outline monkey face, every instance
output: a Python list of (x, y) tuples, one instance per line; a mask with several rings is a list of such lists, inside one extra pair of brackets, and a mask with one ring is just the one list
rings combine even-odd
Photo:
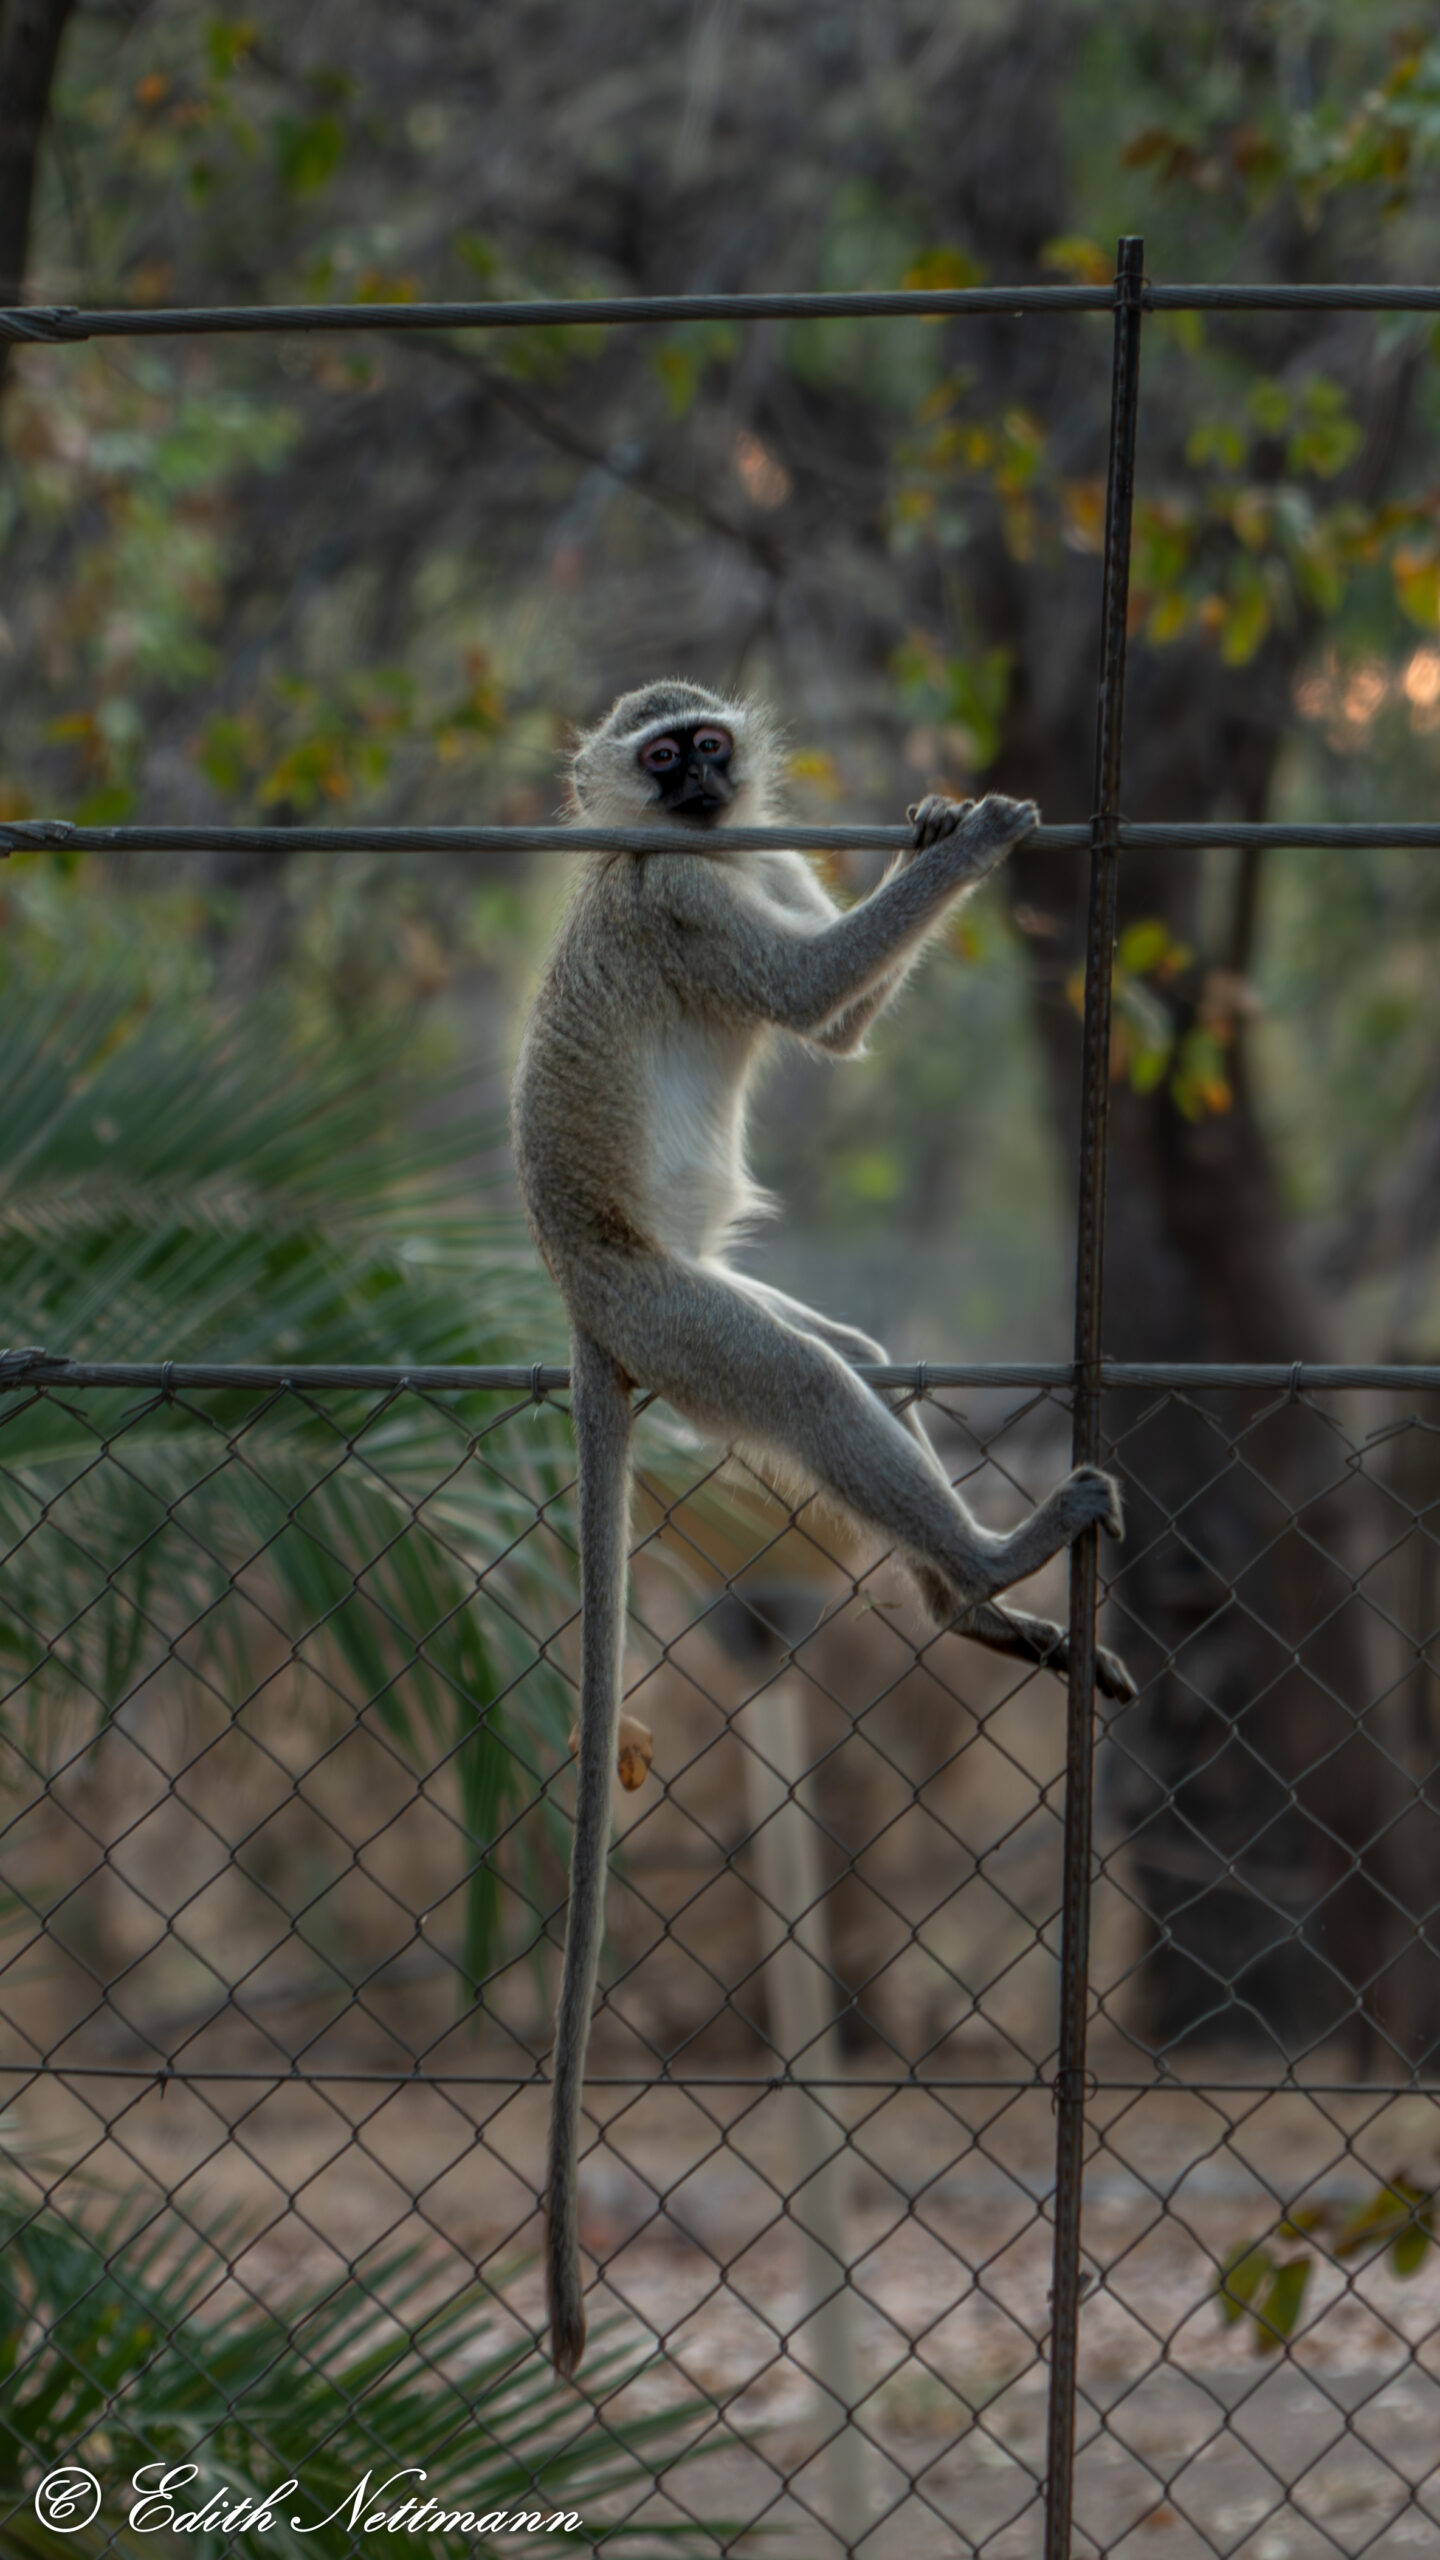
[(638, 749), (637, 764), (654, 785), (654, 798), (668, 816), (688, 825), (709, 826), (721, 820), (735, 798), (738, 785), (732, 766), (735, 744), (730, 729), (715, 719), (676, 723), (658, 736), (650, 738)]
[(589, 824), (621, 826), (684, 827), (696, 832), (724, 823), (763, 823), (770, 814), (770, 789), (779, 767), (777, 735), (763, 705), (710, 693), (707, 688), (679, 679), (665, 679), (620, 697), (602, 723), (578, 739), (570, 773), (576, 814)]

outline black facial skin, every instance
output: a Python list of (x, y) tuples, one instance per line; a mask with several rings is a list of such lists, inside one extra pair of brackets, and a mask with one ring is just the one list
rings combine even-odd
[(729, 770), (734, 744), (728, 729), (712, 719), (687, 724), (677, 724), (644, 745), (637, 756), (641, 768), (654, 782), (658, 799), (669, 815), (698, 826), (708, 826), (721, 821), (738, 788)]

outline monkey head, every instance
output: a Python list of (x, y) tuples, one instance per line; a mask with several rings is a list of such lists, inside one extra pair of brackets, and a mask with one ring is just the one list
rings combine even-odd
[(718, 824), (763, 823), (778, 754), (773, 728), (758, 706), (682, 681), (668, 679), (622, 696), (601, 723), (580, 738), (571, 767), (576, 808), (581, 820), (600, 825), (653, 825), (701, 829)]

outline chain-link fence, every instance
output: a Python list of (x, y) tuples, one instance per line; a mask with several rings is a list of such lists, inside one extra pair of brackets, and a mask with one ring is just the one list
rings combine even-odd
[[(110, 2294), (172, 2318), (112, 2380), (140, 2464), (216, 2460), (224, 2422), (192, 2379), (222, 2332), (277, 2321), (287, 2399), (318, 2364), (332, 2437), (365, 2443), (343, 2487), (420, 2459), (366, 2364), (395, 2321), (418, 2331), (445, 2457), (464, 2479), (503, 2449), (578, 2469), (552, 2511), (702, 2525), (723, 2544), (745, 2523), (789, 2524), (794, 2546), (913, 2553), (1037, 2548), (1045, 2465), (1065, 1729), (1060, 1684), (932, 1632), (894, 1564), (644, 1422), (626, 1707), (655, 1761), (624, 1798), (590, 2083), (582, 2231), (598, 2285), (597, 2406), (556, 2389), (529, 2444), (472, 2379), (539, 2330), (537, 2193), (565, 1879), (575, 1575), (564, 1394), (537, 1387), (204, 1372), (79, 1372), (15, 1362), (0, 1424), (6, 1577), (3, 2063), (19, 2140), (11, 2209), (96, 2245), (65, 2294), (13, 2244), (6, 2284), (27, 2476), (59, 2445), (101, 2473), (114, 2409), (86, 2404), (90, 2331)], [(1111, 1712), (1100, 1748), (1075, 2512), (1079, 2548), (1308, 2554), (1432, 2548), (1440, 2510), (1439, 2274), (1425, 2249), (1436, 2160), (1423, 2072), (1440, 2024), (1430, 1940), (1440, 1816), (1432, 1775), (1440, 1437), (1433, 1400), (1400, 1372), (1336, 1389), (1249, 1371), (1220, 1387), (1119, 1370), (1106, 1398), (1107, 1452), (1127, 1476), (1132, 1528), (1108, 1595), (1109, 1630), (1143, 1676), (1139, 1703)], [(988, 1520), (1018, 1518), (1064, 1466), (1070, 1433), (1063, 1373), (974, 1370), (925, 1391), (946, 1467)], [(318, 2450), (231, 2392), (251, 2436), (245, 2479), (307, 2478)], [(1178, 1649), (1156, 1638), (1126, 1594), (1155, 1565), (1194, 1584), (1193, 1630)], [(1208, 1651), (1239, 1614), (1256, 1674), (1243, 1701), (1214, 1694)], [(644, 2424), (659, 2428), (660, 2486), (602, 2475)], [(1168, 1487), (1177, 1435), (1209, 1452), (1178, 1505)], [(349, 2300), (354, 2376), (316, 2306)], [(183, 2263), (198, 2299), (164, 2303)]]
[[(987, 1519), (1003, 1526), (1076, 1458), (1106, 1457), (1125, 1477), (1130, 1531), (1102, 1604), (1142, 1692), (1091, 1734), (1096, 1541), (1073, 1558), (1069, 1688), (932, 1633), (894, 1566), (650, 1414), (642, 1422), (625, 1777), (589, 2099), (581, 2226), (601, 2309), (579, 2391), (547, 2377), (536, 2261), (548, 2042), (565, 1898), (576, 1583), (564, 1373), (87, 1367), (32, 1351), (1, 1357), (0, 2067), (6, 2091), (0, 2424), (7, 2549), (138, 2549), (153, 2533), (361, 2550), (378, 2528), (452, 2539), (577, 2533), (616, 2551), (733, 2549), (754, 2531), (800, 2553), (1387, 2555), (1440, 2548), (1435, 1945), (1438, 1371), (1124, 1368), (1101, 1362), (1103, 1180), (1116, 860), (1128, 843), (1440, 843), (1440, 827), (1126, 826), (1118, 802), (1140, 317), (1158, 306), (1440, 308), (1437, 289), (1153, 286), (1127, 241), (1114, 287), (253, 312), (0, 312), (0, 334), (63, 343), (91, 336), (1096, 309), (1114, 317), (1094, 815), (1043, 836), (1092, 856), (1074, 1364), (871, 1373), (923, 1397), (941, 1455)], [(43, 821), (0, 827), (0, 846), (530, 845), (553, 829), (84, 829)], [(826, 829), (775, 841), (890, 843), (895, 831)], [(1034, 1595), (1063, 1615), (1063, 1571)]]

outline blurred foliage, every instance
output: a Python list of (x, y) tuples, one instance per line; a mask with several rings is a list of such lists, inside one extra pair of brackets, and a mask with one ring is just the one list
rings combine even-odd
[[(264, 1464), (220, 1463), (253, 1421), (253, 1397), (198, 1401), (117, 1393), (72, 1409), (63, 1398), (31, 1395), (7, 1405), (1, 1511), (7, 1562), (0, 1640), (10, 1729), (29, 1732), (42, 1761), (46, 1707), (60, 1694), (95, 1735), (159, 1670), (231, 1696), (253, 1694), (275, 1607), (307, 1636), (286, 1667), (324, 1701), (337, 1668), (416, 1767), (452, 1769), (465, 1839), (463, 1976), (475, 1987), (495, 1960), (500, 1884), (491, 1849), (535, 1789), (537, 1758), (563, 1758), (571, 1694), (555, 1664), (536, 1659), (531, 1624), (569, 1616), (572, 1570), (564, 1523), (572, 1457), (563, 1417), (543, 1409), (497, 1467), (483, 1456), (493, 1399), (473, 1399), (443, 1413), (422, 1398), (351, 1397), (355, 1464), (334, 1468), (335, 1418), (297, 1397), (266, 1421)], [(553, 1329), (524, 1240), (498, 1203), (458, 1207), (453, 1174), (462, 1157), (498, 1162), (499, 1134), (453, 1117), (427, 1138), (414, 1125), (444, 1087), (393, 1039), (374, 1042), (365, 1071), (335, 1037), (304, 1043), (154, 1005), (112, 970), (109, 978), (59, 976), (37, 989), (8, 980), (0, 1068), (14, 1104), (0, 1148), (0, 1336), (98, 1359), (206, 1358), (419, 1364), (506, 1360)], [(123, 1435), (124, 1463), (96, 1464), (109, 1434)], [(563, 1534), (526, 1537), (542, 1510)], [(522, 1830), (512, 1847), (528, 1868), (532, 1845)]]
[[(638, 2407), (623, 2397), (651, 2367), (613, 2321), (601, 2324), (587, 2362), (587, 2392), (605, 2403), (604, 2423), (515, 2327), (487, 2286), (474, 2282), (437, 2300), (434, 2256), (418, 2248), (393, 2248), (312, 2287), (277, 2292), (273, 2272), (247, 2282), (247, 2235), (236, 2219), (197, 2228), (195, 2213), (121, 2203), (88, 2232), (12, 2187), (0, 2197), (0, 2500), (14, 2509), (0, 2530), (5, 2560), (36, 2560), (63, 2530), (79, 2555), (189, 2549), (195, 2525), (166, 2526), (161, 2477), (170, 2473), (169, 2512), (251, 2513), (248, 2527), (288, 2556), (353, 2550), (358, 2516), (396, 2512), (404, 2495), (475, 2515), (575, 2513), (618, 2554), (711, 2552), (718, 2525), (632, 2521), (660, 2471), (685, 2462), (708, 2402)], [(105, 2512), (79, 2528), (37, 2521), (31, 2493), (36, 2476), (77, 2461), (93, 2467), (108, 2493)], [(135, 2511), (134, 2475), (154, 2501), (136, 2525), (115, 2516), (117, 2501)]]
[[(0, 810), (84, 817), (524, 819), (553, 810), (566, 722), (673, 657), (773, 685), (793, 721), (793, 801), (803, 816), (886, 816), (921, 789), (975, 787), (1045, 684), (1046, 631), (996, 627), (987, 547), (998, 542), (1039, 599), (1093, 565), (1103, 535), (1103, 366), (1090, 378), (1093, 324), (1026, 326), (1030, 359), (1002, 385), (986, 329), (872, 321), (307, 339), (16, 349), (7, 393), (0, 515), (13, 686), (0, 763)], [(32, 263), (37, 298), (182, 302), (593, 294), (700, 283), (951, 286), (1022, 272), (1104, 282), (1119, 229), (1143, 228), (1156, 274), (1433, 274), (1440, 47), (1404, 6), (1330, 0), (1265, 12), (1078, 1), (1038, 30), (1020, 2), (952, 33), (916, 4), (743, 29), (754, 80), (711, 88), (711, 11), (670, 10), (645, 101), (603, 77), (603, 28), (581, 0), (547, 0), (524, 47), (496, 26), (409, 25), (371, 8), (196, 10), (160, 0), (136, 18), (81, 7), (67, 47)], [(1131, 640), (1137, 665), (1212, 665), (1237, 677), (1291, 734), (1278, 780), (1280, 812), (1378, 815), (1430, 805), (1440, 744), (1440, 542), (1434, 330), (1420, 317), (1323, 323), (1175, 313), (1148, 322)], [(1428, 856), (1346, 867), (1298, 855), (1270, 863), (1252, 953), (1235, 969), (1223, 926), (1225, 859), (1206, 870), (1217, 926), (1170, 977), (1121, 954), (1115, 1070), (1197, 1120), (1228, 1108), (1241, 1021), (1254, 1020), (1264, 1107), (1297, 1207), (1343, 1222), (1405, 1139), (1435, 1074), (1424, 962), (1440, 929)], [(926, 972), (884, 1040), (889, 1112), (867, 1067), (821, 1080), (801, 1065), (779, 1094), (770, 1165), (816, 1251), (924, 1237), (950, 1269), (905, 1315), (981, 1344), (994, 1320), (1038, 1340), (1055, 1321), (1056, 1151), (1025, 1122), (1039, 1101), (1018, 947), (989, 903), (963, 920), (955, 969)], [(300, 1026), (353, 1039), (417, 1006), (461, 1011), (492, 1053), (515, 1006), (563, 857), (530, 888), (451, 863), (360, 859), (237, 876), (218, 861), (174, 877), (139, 865), (156, 977), (196, 1002), (261, 970)], [(962, 142), (933, 145), (987, 44), (1052, 65), (1065, 216), (1025, 233), (1007, 266), (951, 161), (985, 147), (983, 88)], [(130, 885), (93, 867), (11, 883), (5, 921), (20, 950), (126, 934)], [(780, 149), (768, 102), (800, 94), (813, 109)], [(954, 1108), (978, 1059), (987, 1075), (987, 1127)], [(246, 918), (268, 897), (275, 928), (246, 942)]]
[(1261, 2357), (1277, 2353), (1299, 2328), (1312, 2275), (1320, 2252), (1332, 2261), (1375, 2264), (1384, 2259), (1394, 2277), (1411, 2278), (1423, 2268), (1435, 2238), (1436, 2192), (1398, 2175), (1358, 2202), (1332, 2199), (1295, 2207), (1264, 2237), (1243, 2242), (1225, 2256), (1214, 2283), (1218, 2307), (1226, 2327), (1248, 2325), (1255, 2354)]

